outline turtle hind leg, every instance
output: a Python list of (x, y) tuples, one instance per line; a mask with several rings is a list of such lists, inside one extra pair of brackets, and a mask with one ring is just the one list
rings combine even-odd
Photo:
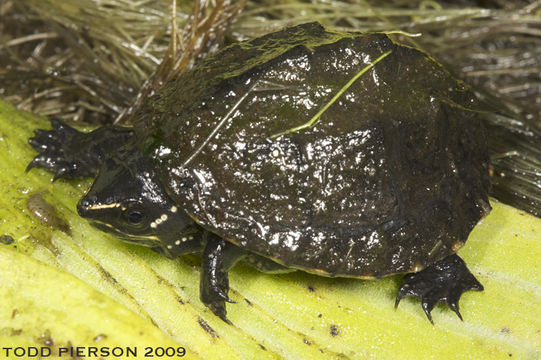
[(56, 119), (51, 120), (52, 130), (34, 130), (34, 136), (27, 141), (39, 154), (28, 164), (26, 172), (35, 167), (42, 168), (54, 173), (54, 180), (62, 177), (73, 178), (89, 177), (95, 175), (106, 157), (108, 155), (134, 138), (134, 134), (131, 129), (115, 126), (105, 126), (88, 133), (81, 132)]
[(421, 300), (423, 309), (430, 322), (434, 325), (430, 311), (440, 302), (445, 302), (457, 315), (462, 321), (462, 317), (459, 311), (459, 301), (460, 297), (465, 291), (472, 290), (481, 291), (484, 289), (482, 285), (471, 273), (466, 266), (465, 262), (456, 254), (447, 257), (433, 264), (420, 272), (408, 274), (403, 278), (402, 284), (399, 288), (395, 303), (395, 308), (397, 307), (401, 299), (408, 296), (415, 296)]
[(200, 284), (200, 299), (212, 312), (226, 322), (230, 323), (226, 316), (225, 302), (233, 303), (228, 296), (229, 287), (228, 272), (236, 263), (245, 256), (245, 252), (236, 246), (210, 233), (202, 255), (202, 264)]

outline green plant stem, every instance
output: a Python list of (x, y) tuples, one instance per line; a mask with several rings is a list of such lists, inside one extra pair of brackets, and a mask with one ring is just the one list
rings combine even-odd
[(376, 65), (379, 62), (392, 53), (391, 49), (380, 56), (375, 60), (371, 63), (363, 68), (342, 87), (329, 102), (324, 105), (309, 121), (303, 124), (286, 130), (282, 132), (271, 135), (270, 138), (273, 139), (283, 135), (300, 131), (314, 126), (318, 123), (321, 116), (328, 108), (338, 100), (347, 89), (351, 87), (354, 82), (361, 76)]

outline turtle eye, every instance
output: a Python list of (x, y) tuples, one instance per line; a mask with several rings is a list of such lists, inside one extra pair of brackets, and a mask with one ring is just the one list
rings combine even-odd
[(127, 219), (129, 223), (133, 225), (137, 225), (141, 223), (144, 217), (142, 212), (141, 212), (137, 210), (129, 210), (126, 214)]

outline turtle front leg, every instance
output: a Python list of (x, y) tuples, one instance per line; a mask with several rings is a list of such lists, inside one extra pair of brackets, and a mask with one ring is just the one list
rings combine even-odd
[(226, 316), (225, 302), (234, 303), (228, 297), (229, 286), (228, 275), (228, 271), (241, 259), (245, 256), (245, 252), (236, 246), (214, 235), (210, 235), (207, 241), (203, 252), (200, 285), (200, 298), (203, 303), (212, 310), (212, 312), (226, 322), (230, 323)]
[(131, 129), (115, 126), (105, 126), (88, 133), (81, 132), (56, 119), (51, 120), (52, 130), (34, 130), (35, 135), (27, 141), (39, 154), (28, 164), (26, 172), (35, 167), (42, 168), (54, 173), (54, 181), (60, 177), (75, 178), (89, 177), (96, 174), (107, 155), (127, 143), (135, 136)]
[(466, 266), (465, 262), (456, 254), (447, 257), (439, 261), (419, 272), (405, 275), (397, 295), (395, 303), (395, 308), (397, 308), (400, 301), (403, 297), (414, 296), (421, 300), (423, 309), (430, 322), (434, 325), (431, 315), (432, 309), (440, 302), (445, 302), (457, 315), (462, 321), (462, 317), (459, 311), (459, 300), (463, 292), (470, 290), (482, 291), (484, 289), (482, 285), (471, 273)]

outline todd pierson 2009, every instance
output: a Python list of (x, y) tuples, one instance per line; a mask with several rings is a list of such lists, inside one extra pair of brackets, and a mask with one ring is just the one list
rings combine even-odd
[[(1, 347), (0, 357), (11, 358), (44, 358), (54, 356), (85, 357), (90, 358), (94, 357), (107, 358), (120, 358), (137, 357), (140, 353), (138, 347), (86, 347), (82, 346), (78, 347), (59, 347), (55, 348), (47, 347), (36, 347), (31, 346), (27, 347)], [(186, 353), (185, 348), (181, 347), (144, 347), (142, 355), (146, 357), (165, 357), (169, 358), (176, 357), (183, 357)]]

